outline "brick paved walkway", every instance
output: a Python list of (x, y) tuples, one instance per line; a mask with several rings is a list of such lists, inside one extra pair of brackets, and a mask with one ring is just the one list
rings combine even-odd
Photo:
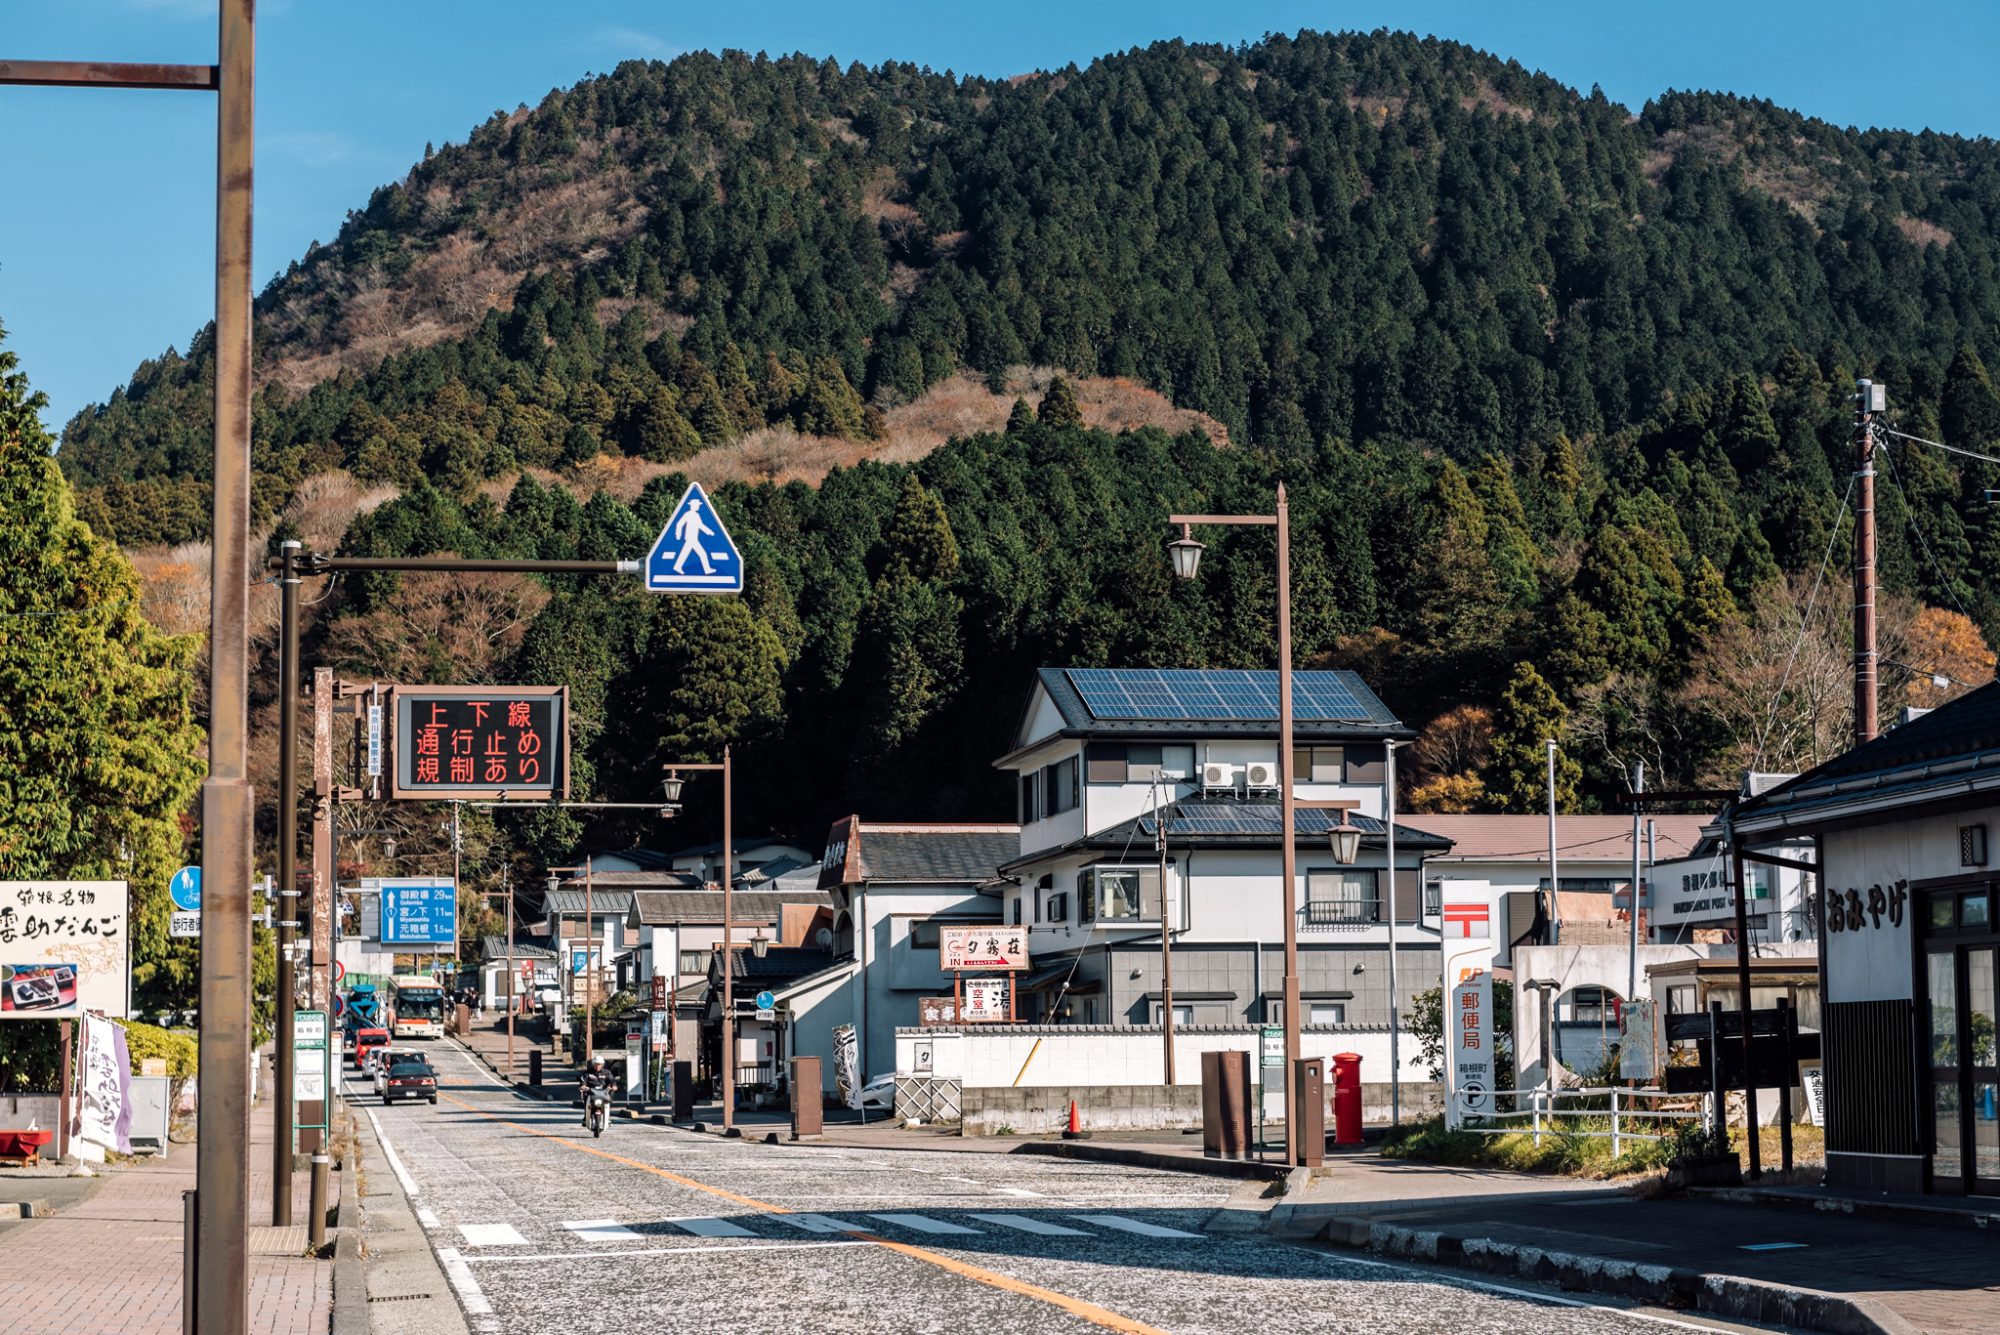
[[(7, 1335), (179, 1335), (181, 1328), (182, 1192), (195, 1184), (196, 1146), (175, 1144), (166, 1160), (147, 1158), (125, 1168), (110, 1170), (90, 1198), (52, 1217), (24, 1222), (0, 1235), (0, 1306)], [(310, 1174), (295, 1174), (294, 1228), (251, 1228), (250, 1328), (262, 1335), (327, 1335), (332, 1309), (332, 1263), (303, 1257)], [(260, 1102), (252, 1115), (250, 1192), (252, 1225), (268, 1222), (270, 1203), (270, 1107)]]

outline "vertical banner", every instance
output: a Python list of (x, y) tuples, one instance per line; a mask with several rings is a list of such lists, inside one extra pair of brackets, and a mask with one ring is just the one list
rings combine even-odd
[(88, 1014), (82, 1018), (82, 1045), (78, 1060), (78, 1087), (80, 1095), (74, 1129), (79, 1138), (126, 1155), (131, 1153), (130, 1058), (122, 1029), (100, 1014)]
[(857, 1110), (861, 1109), (861, 1091), (864, 1082), (860, 1075), (857, 1031), (852, 1024), (843, 1024), (834, 1028), (834, 1070), (838, 1094), (844, 1106)]
[(1457, 1129), (1467, 1121), (1487, 1118), (1494, 1112), (1496, 1076), (1491, 974), (1482, 971), (1452, 989), (1443, 1019), (1448, 1081), (1447, 1128)]
[(1622, 1078), (1650, 1084), (1656, 1077), (1655, 1028), (1655, 1004), (1651, 999), (1639, 998), (1625, 1002), (1620, 1011), (1621, 1040), (1619, 1047), (1619, 1071)]

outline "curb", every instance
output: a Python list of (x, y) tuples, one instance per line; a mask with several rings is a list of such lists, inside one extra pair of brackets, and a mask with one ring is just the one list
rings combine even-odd
[(1699, 1272), (1443, 1233), (1357, 1219), (1331, 1221), (1319, 1236), (1329, 1243), (1400, 1259), (1413, 1260), (1530, 1281), (1566, 1289), (1629, 1298), (1657, 1306), (1834, 1335), (1917, 1335), (1917, 1328), (1873, 1300), (1768, 1283), (1731, 1275)]
[(1172, 1154), (1140, 1147), (1081, 1141), (1029, 1141), (1015, 1147), (1006, 1153), (1038, 1155), (1112, 1163), (1128, 1166), (1241, 1180), (1288, 1182), (1295, 1171), (1310, 1173), (1282, 1164)]
[(1690, 1196), (1714, 1200), (1773, 1207), (1818, 1214), (1834, 1214), (1894, 1222), (1982, 1229), (2000, 1228), (2000, 1211), (1963, 1210), (1901, 1202), (1822, 1197), (1794, 1193), (1782, 1189), (1747, 1187), (1691, 1188)]
[(358, 1198), (358, 1129), (350, 1135), (346, 1159), (342, 1167), (336, 1218), (337, 1231), (333, 1269), (333, 1308), (330, 1335), (368, 1335), (369, 1321), (362, 1242), (362, 1226)]
[(45, 1198), (0, 1202), (0, 1219), (18, 1219), (23, 1220), (51, 1216), (53, 1212)]

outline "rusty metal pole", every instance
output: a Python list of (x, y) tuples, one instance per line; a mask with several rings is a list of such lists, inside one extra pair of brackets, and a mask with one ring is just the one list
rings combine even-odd
[(1286, 490), (1281, 481), (1276, 492), (1279, 737), (1278, 773), (1281, 793), (1280, 830), (1284, 925), (1283, 1025), (1285, 1052), (1286, 1163), (1296, 1166), (1304, 1164), (1306, 1150), (1299, 1138), (1296, 1112), (1297, 1066), (1301, 1058), (1301, 1040), (1296, 868), (1291, 619), (1289, 564), (1289, 514)]
[(722, 1116), (725, 1134), (734, 1129), (735, 1021), (733, 1010), (733, 885), (732, 776), (730, 748), (725, 744), (722, 759), (723, 806), (722, 862), (723, 930), (722, 1058), (721, 1063)]
[[(1734, 913), (1740, 1021), (1742, 1028), (1742, 1052), (1746, 1121), (1746, 1135), (1751, 1177), (1761, 1176), (1761, 1154), (1756, 1081), (1751, 1061), (1753, 1047), (1751, 1033), (1752, 998), (1746, 903), (1749, 889), (1745, 880), (1745, 865), (1739, 838), (1726, 820), (1724, 826), (1731, 854), (1734, 886)], [(1712, 1045), (1712, 1055), (1719, 1068), (1721, 1062), (1718, 1045)]]
[(583, 1044), (583, 1062), (587, 1066), (594, 1044), (594, 996), (598, 981), (596, 928), (593, 916), (593, 880), (591, 855), (586, 847), (584, 865), (585, 893), (585, 960), (586, 976), (585, 999), (585, 1020)]
[(206, 1335), (246, 1335), (248, 1328), (247, 1200), (250, 1062), (252, 1058), (251, 890), (254, 797), (247, 775), (247, 685), (251, 420), (251, 298), (254, 87), (254, 0), (221, 0), (219, 17), (214, 437), (210, 659), (209, 775), (202, 790), (203, 927), (200, 986), (196, 1328)]
[(276, 915), (277, 940), (275, 1064), (273, 1093), (272, 1226), (283, 1227), (292, 1223), (292, 1193), (294, 1052), (292, 1047), (296, 1001), (294, 964), (292, 958), (298, 900), (295, 869), (297, 839), (298, 585), (295, 559), (303, 544), (290, 538), (281, 544), (279, 576), (281, 617), (280, 656), (279, 790), (276, 799), (278, 869)]
[(309, 981), (313, 1006), (331, 1011), (335, 901), (337, 882), (333, 828), (333, 732), (334, 676), (330, 668), (316, 668), (312, 686), (313, 701), (311, 903), (312, 964)]
[(1857, 382), (1856, 443), (1857, 450), (1854, 585), (1854, 735), (1857, 746), (1875, 738), (1877, 731), (1878, 691), (1875, 601), (1876, 595), (1876, 545), (1872, 417), (1876, 386), (1866, 379)]

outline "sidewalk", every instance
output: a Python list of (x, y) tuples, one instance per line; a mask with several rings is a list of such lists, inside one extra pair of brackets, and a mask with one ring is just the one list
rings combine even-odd
[(1343, 1164), (1273, 1211), (1273, 1229), (1390, 1254), (1639, 1298), (1665, 1305), (1813, 1330), (1987, 1332), (2000, 1329), (2000, 1256), (1990, 1232), (1955, 1219), (1873, 1216), (1874, 1202), (1849, 1198), (1844, 1209), (1829, 1208), (1830, 1195), (1815, 1192), (1811, 1206), (1755, 1199), (1641, 1199), (1614, 1186), (1379, 1160), (1369, 1156)]
[[(196, 1145), (175, 1143), (166, 1159), (145, 1158), (124, 1167), (101, 1168), (96, 1189), (48, 1217), (28, 1220), (0, 1232), (0, 1311), (7, 1312), (6, 1335), (178, 1335), (181, 1330), (182, 1192), (196, 1185)], [(272, 1186), (270, 1104), (262, 1101), (253, 1108), (250, 1153), (250, 1328), (262, 1335), (327, 1335), (332, 1307), (331, 1263), (305, 1257), (309, 1173), (295, 1173), (293, 1227), (268, 1227)], [(36, 1182), (6, 1180), (0, 1195), (36, 1196)]]

